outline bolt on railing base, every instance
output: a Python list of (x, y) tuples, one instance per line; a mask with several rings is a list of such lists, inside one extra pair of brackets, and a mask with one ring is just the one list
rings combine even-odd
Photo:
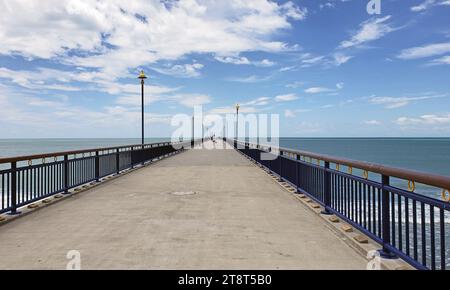
[(380, 249), (379, 251), (378, 249), (378, 253), (379, 253), (381, 258), (388, 259), (398, 259), (399, 257), (393, 253), (384, 249)]
[(324, 215), (333, 215), (333, 213), (327, 209), (323, 209), (325, 210), (321, 211), (321, 214)]

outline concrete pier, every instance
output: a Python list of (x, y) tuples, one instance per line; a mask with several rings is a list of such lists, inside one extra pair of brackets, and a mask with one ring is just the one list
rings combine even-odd
[(66, 255), (69, 250), (76, 250), (81, 252), (81, 269), (365, 269), (367, 261), (346, 244), (327, 227), (324, 222), (262, 171), (234, 150), (202, 150), (189, 151), (161, 161), (123, 176), (6, 224), (0, 227), (0, 269), (65, 269), (68, 261)]

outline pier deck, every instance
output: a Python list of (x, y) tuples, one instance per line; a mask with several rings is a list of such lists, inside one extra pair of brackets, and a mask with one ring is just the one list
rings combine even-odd
[[(78, 250), (81, 254), (81, 268), (86, 269), (294, 269), (365, 269), (367, 262), (332, 232), (324, 223), (293, 196), (282, 188), (262, 171), (234, 150), (204, 150), (189, 150), (189, 151), (164, 160), (103, 184), (0, 227), (0, 269), (65, 269), (67, 262), (66, 253), (71, 250)], [(177, 195), (171, 193), (195, 191), (194, 195)]]

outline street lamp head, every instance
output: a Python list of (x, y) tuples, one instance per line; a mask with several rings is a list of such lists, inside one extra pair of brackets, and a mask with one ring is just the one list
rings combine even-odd
[(143, 80), (147, 78), (143, 70), (142, 69), (138, 77), (139, 79)]
[(238, 104), (236, 104), (236, 110), (239, 111), (240, 107), (240, 105)]

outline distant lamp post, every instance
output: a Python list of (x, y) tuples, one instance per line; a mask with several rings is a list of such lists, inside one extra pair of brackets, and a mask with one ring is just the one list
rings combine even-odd
[(236, 109), (236, 141), (238, 140), (239, 134), (238, 130), (239, 128), (239, 113), (240, 105), (238, 104), (237, 103), (235, 107)]
[(141, 110), (142, 116), (141, 114), (142, 128), (142, 145), (144, 145), (144, 106), (144, 87), (145, 79), (147, 79), (147, 78), (143, 70), (142, 69), (138, 77), (141, 81)]

